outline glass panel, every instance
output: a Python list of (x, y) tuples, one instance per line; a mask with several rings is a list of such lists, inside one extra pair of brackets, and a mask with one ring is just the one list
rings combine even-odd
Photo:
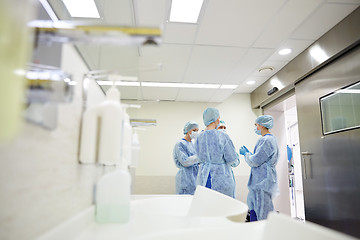
[(320, 98), (320, 103), (322, 120), (323, 132), (324, 135), (336, 132), (352, 129), (360, 127), (360, 82), (357, 83), (342, 89), (336, 91), (330, 94)]

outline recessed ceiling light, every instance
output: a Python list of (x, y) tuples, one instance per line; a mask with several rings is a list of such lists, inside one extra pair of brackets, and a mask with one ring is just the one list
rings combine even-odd
[(245, 83), (248, 85), (252, 85), (256, 83), (254, 80), (250, 80)]
[(169, 22), (174, 22), (193, 23), (197, 23), (200, 12), (203, 2), (203, 0), (172, 0), (171, 7)]
[(65, 5), (71, 16), (72, 17), (91, 18), (100, 18), (100, 16), (94, 0), (62, 0)]
[(278, 52), (279, 55), (287, 55), (291, 53), (292, 51), (292, 49), (287, 48), (283, 48), (285, 49), (282, 49), (279, 51)]
[(275, 69), (272, 67), (264, 67), (258, 70), (260, 73), (269, 73), (273, 71)]

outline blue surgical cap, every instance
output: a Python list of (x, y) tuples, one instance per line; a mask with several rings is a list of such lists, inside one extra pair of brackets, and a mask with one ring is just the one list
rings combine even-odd
[(191, 130), (195, 128), (199, 128), (199, 126), (196, 122), (192, 121), (190, 121), (186, 123), (184, 127), (183, 132), (185, 134)]
[(260, 116), (255, 120), (255, 124), (256, 123), (269, 129), (271, 129), (272, 128), (274, 124), (274, 120), (272, 116), (270, 115), (263, 115), (261, 116)]
[(219, 111), (215, 108), (207, 108), (203, 113), (203, 119), (205, 126), (207, 126), (213, 122), (215, 122), (220, 116)]

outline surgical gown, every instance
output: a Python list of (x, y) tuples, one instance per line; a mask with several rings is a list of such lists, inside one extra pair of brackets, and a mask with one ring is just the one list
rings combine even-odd
[(279, 151), (276, 138), (270, 134), (266, 134), (257, 141), (253, 154), (248, 153), (244, 156), (247, 163), (251, 168), (250, 177), (248, 183), (248, 187), (249, 191), (247, 199), (247, 203), (250, 209), (255, 211), (258, 220), (266, 219), (269, 212), (274, 210), (272, 199), (278, 193), (277, 176), (275, 167), (277, 163)]
[(211, 189), (229, 196), (235, 198), (235, 180), (232, 168), (238, 166), (240, 162), (239, 157), (229, 136), (225, 133), (214, 129), (215, 130), (207, 130), (202, 132), (198, 137), (195, 144), (195, 149), (200, 160), (200, 166), (196, 184), (203, 186), (206, 185), (209, 175), (211, 175)]
[(196, 179), (198, 172), (199, 167), (198, 166), (199, 160), (195, 154), (195, 150), (193, 142), (189, 142), (185, 139), (181, 139), (180, 141), (176, 143), (173, 152), (173, 158), (176, 165), (179, 169), (176, 175), (176, 194), (194, 194), (196, 187)]

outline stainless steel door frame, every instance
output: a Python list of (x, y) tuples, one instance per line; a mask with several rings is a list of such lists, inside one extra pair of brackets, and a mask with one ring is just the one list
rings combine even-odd
[(329, 64), (295, 85), (297, 104), (300, 144), (303, 161), (303, 176), (305, 211), (306, 220), (320, 224), (331, 228), (360, 238), (360, 128), (328, 135), (322, 135), (321, 115), (320, 110), (319, 98), (345, 86), (349, 85), (360, 80), (360, 48), (359, 46)]

